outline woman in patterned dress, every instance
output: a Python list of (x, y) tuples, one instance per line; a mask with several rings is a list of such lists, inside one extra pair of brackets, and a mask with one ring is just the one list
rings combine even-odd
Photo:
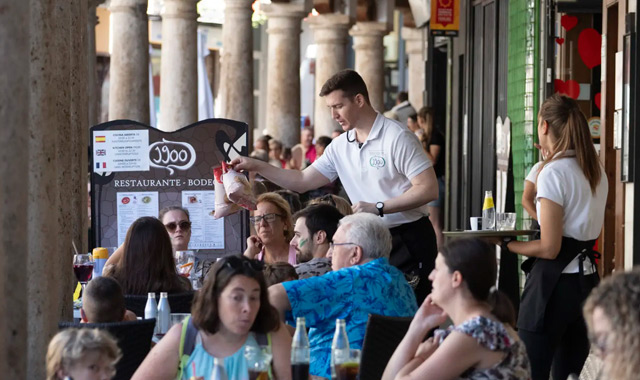
[[(524, 344), (520, 341), (513, 327), (515, 320), (513, 308), (506, 296), (495, 289), (497, 266), (494, 246), (477, 239), (456, 240), (442, 248), (436, 259), (436, 265), (429, 278), (432, 282), (433, 289), (416, 314), (407, 333), (390, 360), (383, 375), (383, 380), (428, 379), (446, 380), (451, 379), (489, 379), (530, 380), (530, 368)], [(437, 330), (435, 336), (424, 340), (428, 332), (446, 321), (448, 316), (454, 324), (447, 330)]]

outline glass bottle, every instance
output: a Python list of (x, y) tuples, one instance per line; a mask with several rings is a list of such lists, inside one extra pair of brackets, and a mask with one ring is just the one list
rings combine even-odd
[(166, 334), (169, 331), (170, 317), (171, 310), (168, 301), (168, 296), (166, 292), (160, 292), (160, 301), (158, 307), (157, 319), (158, 333), (162, 335)]
[(213, 380), (228, 380), (228, 379), (224, 365), (224, 360), (216, 357), (214, 359), (214, 363), (210, 379)]
[(348, 337), (346, 331), (346, 321), (343, 319), (336, 319), (336, 328), (333, 339), (331, 349), (331, 376), (332, 380), (337, 379), (337, 374), (335, 364), (343, 362), (347, 358), (349, 354), (349, 342)]
[(495, 230), (495, 222), (496, 216), (492, 191), (485, 191), (485, 195), (483, 204), (482, 215), (482, 230)]
[(306, 329), (306, 322), (304, 317), (298, 317), (296, 321), (296, 328), (292, 343), (291, 354), (291, 359), (293, 380), (307, 380), (309, 377), (310, 351), (310, 347)]

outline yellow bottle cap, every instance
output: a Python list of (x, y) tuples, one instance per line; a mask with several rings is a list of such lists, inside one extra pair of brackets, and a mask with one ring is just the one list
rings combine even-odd
[(109, 257), (107, 248), (102, 247), (98, 247), (93, 249), (92, 253), (94, 260), (97, 259), (108, 259), (108, 257)]

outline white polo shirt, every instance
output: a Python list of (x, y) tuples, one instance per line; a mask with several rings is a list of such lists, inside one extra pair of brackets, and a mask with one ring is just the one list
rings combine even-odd
[[(369, 135), (360, 149), (358, 141), (348, 142), (355, 139), (355, 130), (344, 133), (332, 141), (325, 150), (322, 156), (311, 165), (332, 182), (339, 177), (350, 199), (354, 204), (360, 201), (373, 203), (382, 202), (400, 195), (407, 191), (411, 186), (411, 179), (432, 166), (415, 134), (400, 123), (387, 118), (378, 113)], [(383, 220), (389, 228), (415, 221), (429, 214), (426, 205), (407, 211), (384, 215)]]
[[(576, 159), (572, 156), (558, 159), (551, 162), (543, 167), (537, 179), (537, 199), (545, 198), (559, 204), (564, 209), (563, 222), (563, 235), (581, 241), (593, 240), (598, 237), (603, 226), (608, 188), (608, 181), (604, 171), (601, 167), (601, 180), (596, 189), (595, 193), (591, 193), (591, 188)], [(578, 260), (574, 259), (565, 269), (562, 273), (578, 273)], [(585, 265), (585, 273), (588, 274), (594, 271), (589, 265)], [(540, 208), (537, 209), (538, 219), (540, 221)], [(572, 155), (572, 151), (566, 153)]]

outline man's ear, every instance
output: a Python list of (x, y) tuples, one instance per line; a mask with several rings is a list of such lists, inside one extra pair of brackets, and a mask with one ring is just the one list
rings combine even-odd
[(350, 264), (352, 265), (356, 265), (360, 263), (362, 261), (363, 257), (363, 252), (361, 247), (359, 246), (354, 246), (354, 250), (350, 258)]
[(81, 320), (82, 323), (89, 323), (88, 319), (85, 312), (83, 308), (80, 308)]
[(324, 243), (328, 243), (327, 239), (327, 235), (325, 231), (324, 230), (320, 230), (316, 232), (313, 237), (314, 244), (316, 245)]
[(360, 107), (364, 106), (366, 102), (365, 101), (364, 97), (362, 94), (358, 93), (354, 98), (355, 101), (358, 106)]

